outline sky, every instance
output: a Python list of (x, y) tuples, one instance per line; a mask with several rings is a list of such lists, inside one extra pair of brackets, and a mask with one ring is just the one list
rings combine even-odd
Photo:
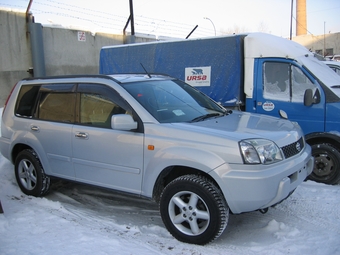
[[(244, 32), (264, 32), (287, 38), (290, 36), (291, 18), (292, 16), (292, 35), (295, 36), (296, 26), (296, 13), (295, 8), (296, 0), (240, 0), (234, 1), (210, 0), (133, 0), (135, 27), (135, 33), (141, 33), (152, 34), (158, 36), (166, 36), (184, 38), (198, 25), (190, 37), (202, 37)], [(129, 17), (129, 0), (97, 0), (93, 1), (67, 0), (33, 0), (30, 10), (35, 18), (35, 22), (54, 25), (58, 24), (71, 28), (82, 28), (96, 32), (121, 33)], [(340, 32), (340, 24), (339, 20), (340, 6), (340, 0), (306, 0), (307, 10), (307, 34), (320, 35), (327, 33)], [(30, 0), (0, 0), (0, 8), (26, 11)], [(291, 12), (291, 5), (293, 1), (293, 12)]]

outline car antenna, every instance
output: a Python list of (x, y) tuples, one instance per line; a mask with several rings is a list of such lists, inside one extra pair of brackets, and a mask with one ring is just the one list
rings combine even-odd
[(143, 65), (144, 64), (140, 63), (142, 67), (150, 79), (151, 78), (153, 78), (151, 76)]

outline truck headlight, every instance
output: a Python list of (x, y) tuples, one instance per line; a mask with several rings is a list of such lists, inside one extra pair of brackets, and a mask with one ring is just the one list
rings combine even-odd
[(273, 142), (269, 140), (263, 139), (246, 139), (248, 140), (243, 140), (239, 142), (240, 150), (242, 154), (245, 163), (248, 164), (270, 164), (275, 162), (280, 161), (283, 159), (281, 151), (279, 147)]

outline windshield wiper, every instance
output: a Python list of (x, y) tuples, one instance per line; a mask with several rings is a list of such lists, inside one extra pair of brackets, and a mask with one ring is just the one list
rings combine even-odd
[(336, 89), (340, 88), (340, 85), (333, 85), (335, 86), (331, 86), (331, 88), (338, 88)]
[(220, 113), (211, 113), (203, 115), (202, 115), (195, 118), (190, 121), (193, 122), (197, 122), (202, 121), (209, 118), (218, 116), (222, 116), (224, 114)]

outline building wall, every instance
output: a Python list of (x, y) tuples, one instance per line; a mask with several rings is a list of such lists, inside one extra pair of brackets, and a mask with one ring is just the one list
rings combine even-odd
[[(332, 33), (334, 34), (317, 35), (319, 36), (309, 35), (303, 35), (292, 38), (293, 40), (294, 41), (299, 43), (307, 48), (313, 52), (316, 52), (323, 56), (327, 55), (333, 55), (340, 54), (340, 33)], [(334, 52), (331, 54), (331, 50)]]

